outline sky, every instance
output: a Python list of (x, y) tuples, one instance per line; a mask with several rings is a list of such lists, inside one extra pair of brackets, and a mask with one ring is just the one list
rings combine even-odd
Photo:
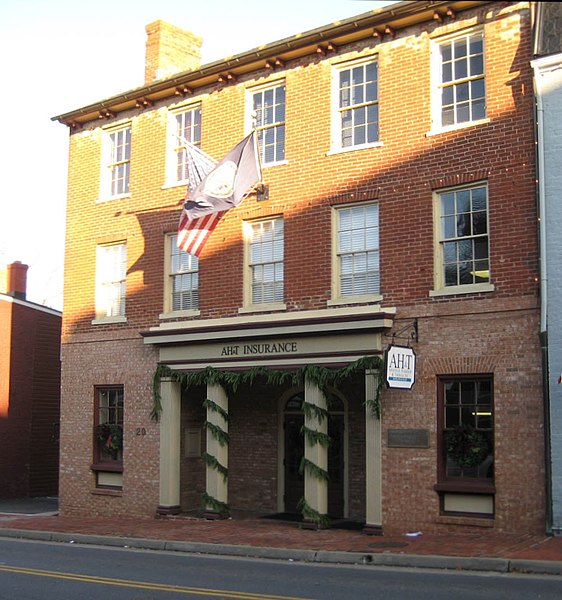
[(0, 154), (0, 265), (20, 261), (29, 266), (27, 277), (27, 300), (59, 310), (63, 310), (64, 244), (69, 129), (51, 118), (144, 85), (146, 25), (160, 19), (187, 30), (203, 38), (201, 65), (207, 64), (284, 38), (388, 5), (394, 2), (367, 0), (282, 0), (276, 3), (254, 0), (125, 0), (0, 0), (0, 66), (3, 82), (0, 100), (2, 119)]

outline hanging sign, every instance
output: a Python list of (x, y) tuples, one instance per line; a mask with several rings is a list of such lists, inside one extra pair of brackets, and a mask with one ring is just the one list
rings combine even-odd
[(416, 357), (414, 351), (410, 347), (394, 346), (389, 346), (385, 354), (385, 367), (386, 383), (389, 388), (411, 389), (415, 380), (415, 371)]

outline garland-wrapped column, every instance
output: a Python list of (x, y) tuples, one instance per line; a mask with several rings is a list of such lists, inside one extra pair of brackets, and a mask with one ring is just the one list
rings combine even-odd
[(171, 378), (163, 377), (160, 381), (161, 409), (160, 418), (160, 473), (158, 514), (176, 514), (180, 512), (180, 450), (181, 416), (181, 388), (179, 383)]
[(377, 370), (365, 370), (365, 377), (366, 411), (365, 415), (366, 423), (366, 445), (365, 449), (366, 457), (366, 524), (364, 529), (365, 533), (376, 535), (382, 535), (382, 455), (380, 411), (373, 411), (370, 401), (377, 396), (378, 378), (382, 374)]
[(228, 398), (222, 385), (207, 383), (207, 399), (205, 403), (207, 410), (206, 462), (207, 462), (206, 472), (205, 517), (213, 519), (229, 517), (228, 496)]
[(327, 521), (328, 505), (328, 445), (324, 440), (328, 439), (327, 401), (325, 395), (316, 383), (306, 377), (303, 409), (304, 415), (305, 444), (304, 463), (304, 513), (305, 521), (313, 522), (317, 526)]

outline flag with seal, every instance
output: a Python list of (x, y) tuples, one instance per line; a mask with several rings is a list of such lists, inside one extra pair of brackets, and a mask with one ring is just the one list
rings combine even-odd
[[(253, 132), (240, 142), (213, 168), (206, 155), (193, 146), (186, 146), (186, 152), (194, 154), (188, 158), (190, 188), (183, 207), (178, 228), (178, 247), (198, 257), (209, 235), (215, 228), (224, 212), (238, 205), (248, 194), (254, 185), (261, 180), (261, 171), (258, 157), (256, 136)], [(202, 180), (197, 183), (201, 174), (205, 174)], [(201, 153), (200, 157), (195, 150)]]

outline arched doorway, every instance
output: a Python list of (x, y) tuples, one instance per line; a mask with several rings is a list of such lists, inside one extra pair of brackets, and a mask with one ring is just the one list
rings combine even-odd
[[(302, 393), (292, 395), (285, 403), (283, 408), (284, 450), (283, 468), (284, 476), (284, 502), (285, 512), (292, 513), (298, 513), (297, 506), (304, 494), (304, 474), (299, 471), (304, 452), (304, 437), (302, 431), (304, 423), (304, 414), (302, 410), (303, 398)], [(328, 434), (331, 439), (331, 443), (328, 449), (328, 513), (331, 518), (343, 518), (345, 509), (345, 406), (343, 400), (334, 394), (330, 394), (328, 398)]]

